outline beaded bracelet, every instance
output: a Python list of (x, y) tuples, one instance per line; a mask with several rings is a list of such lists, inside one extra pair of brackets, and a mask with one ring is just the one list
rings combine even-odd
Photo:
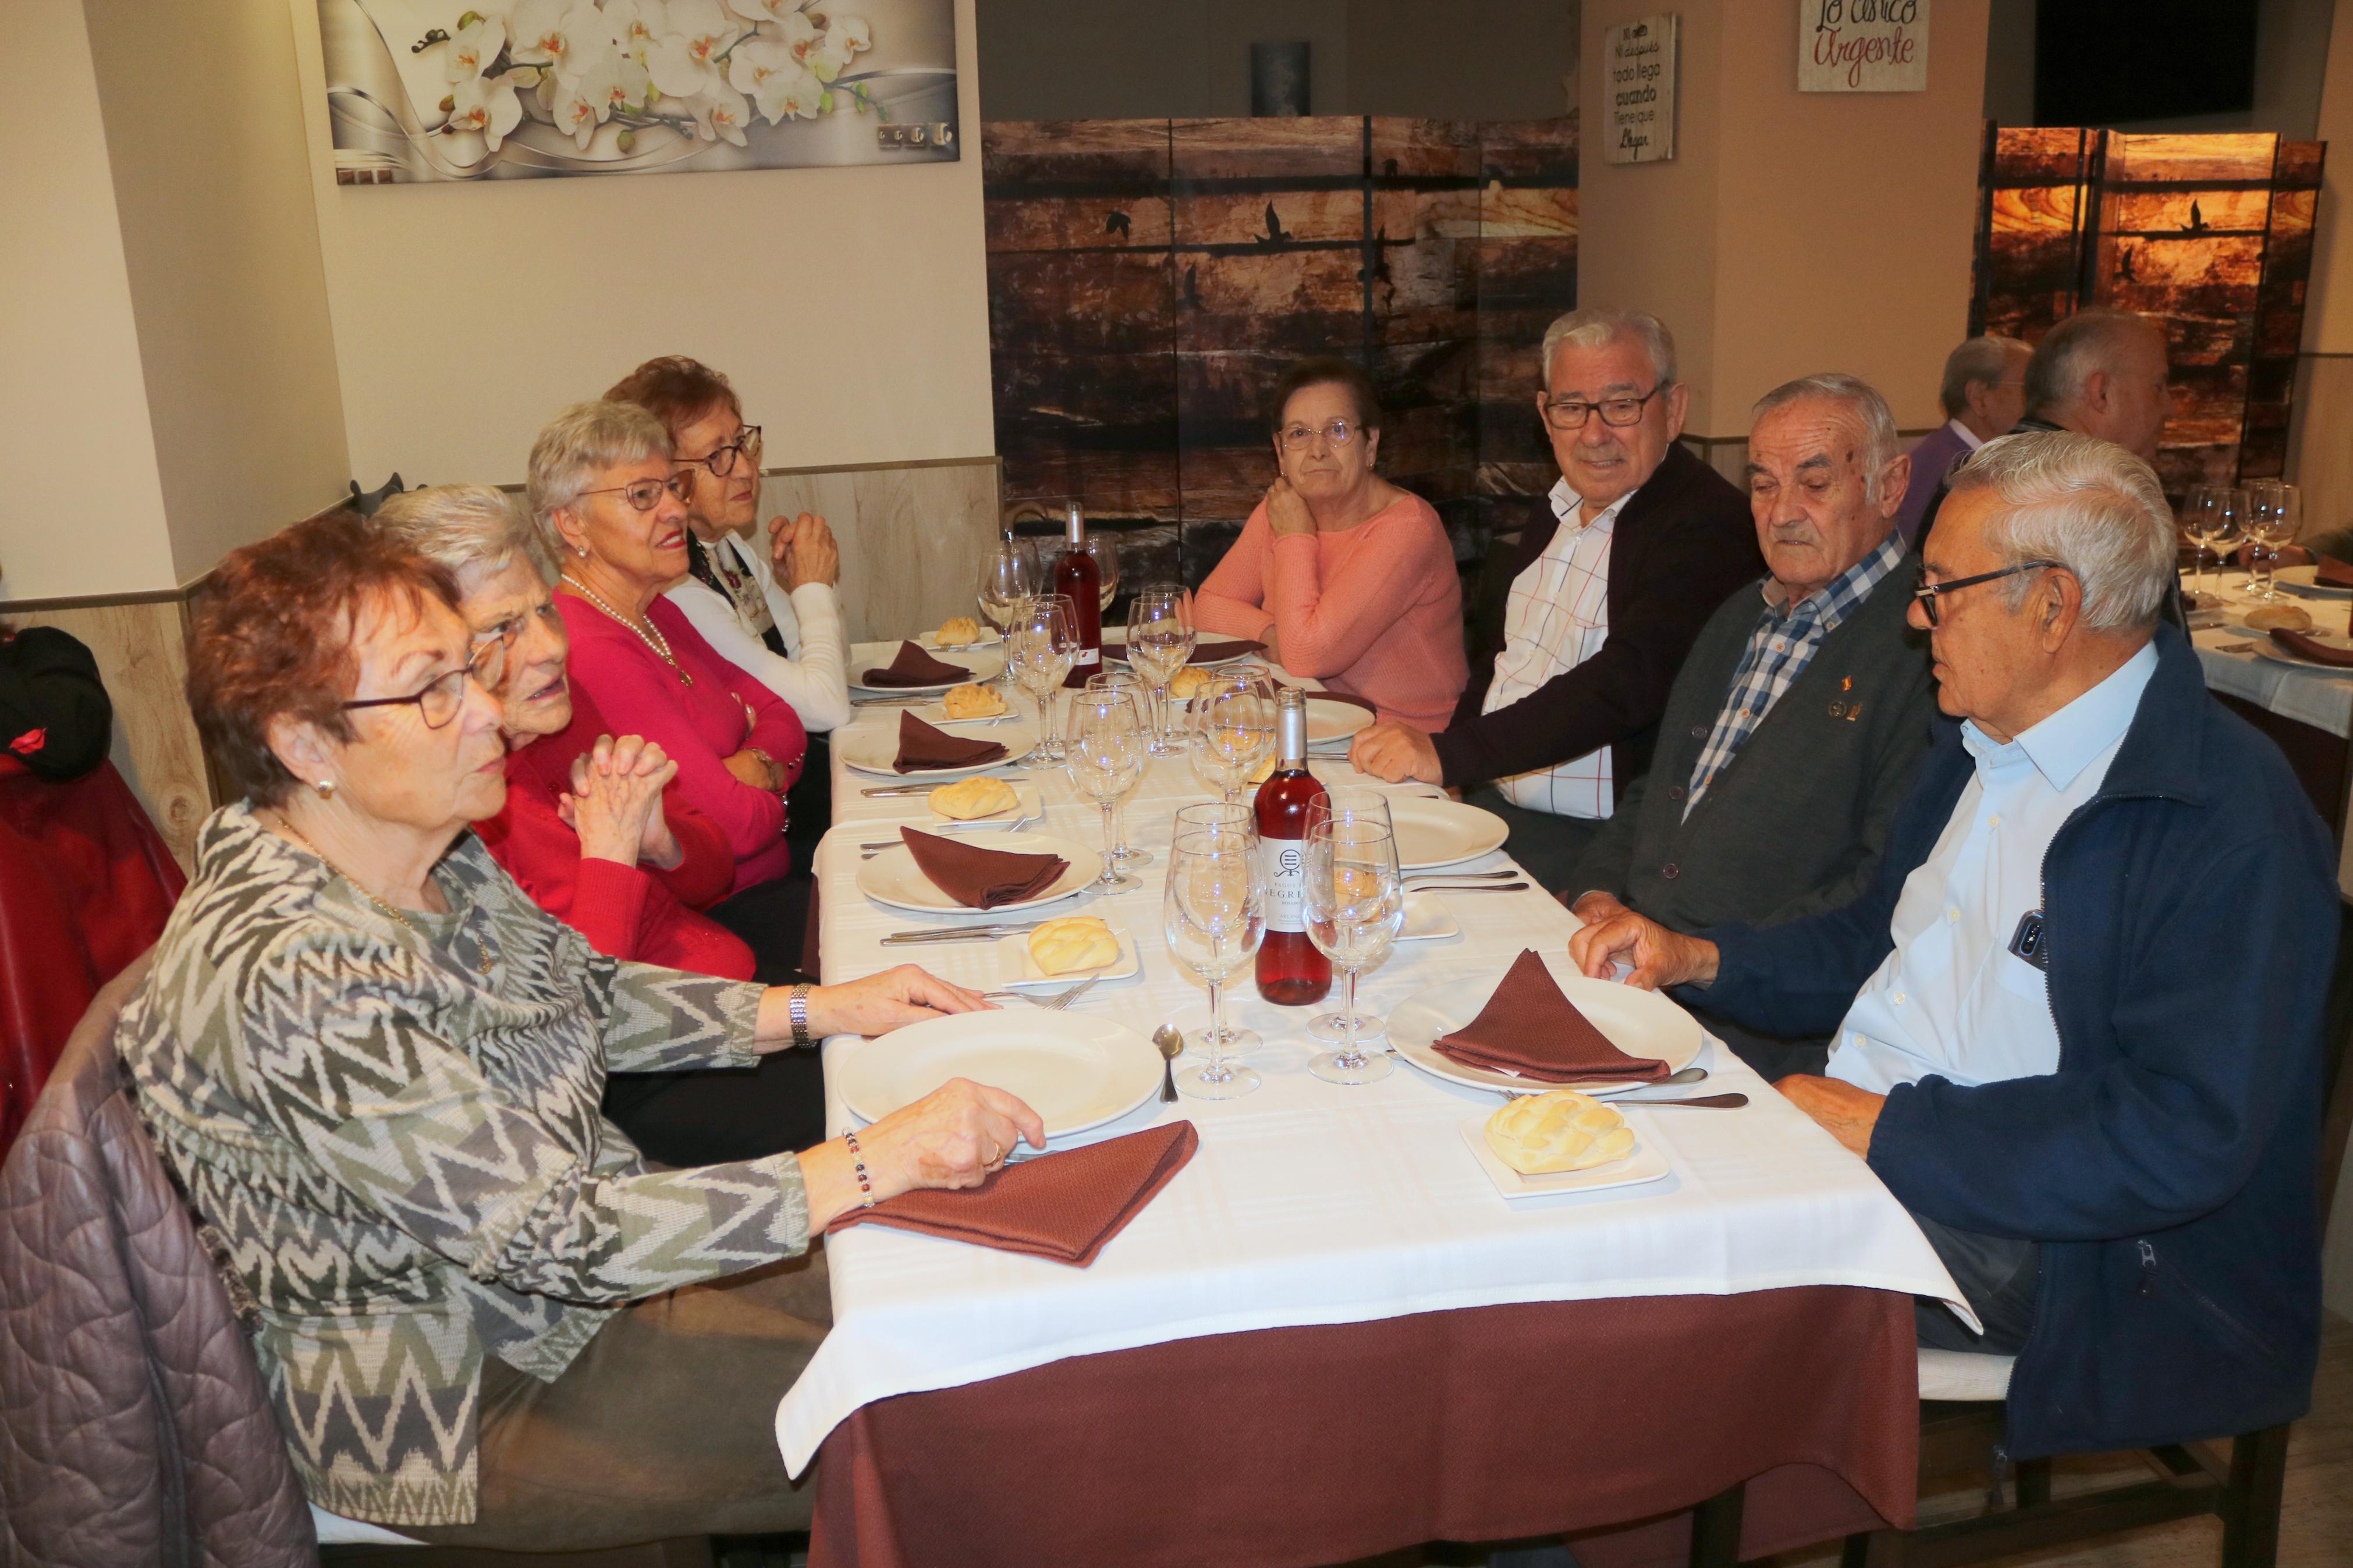
[(852, 1157), (854, 1173), (860, 1189), (862, 1206), (871, 1209), (876, 1204), (870, 1176), (863, 1160), (857, 1134), (853, 1130), (843, 1134), (844, 1142)]
[(811, 986), (806, 983), (791, 986), (788, 994), (788, 1010), (793, 1047), (805, 1050), (813, 1048), (816, 1043), (810, 1033), (807, 1016), (807, 1007)]

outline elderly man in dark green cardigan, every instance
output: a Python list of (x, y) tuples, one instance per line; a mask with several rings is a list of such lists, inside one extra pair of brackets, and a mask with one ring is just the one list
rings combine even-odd
[[(1784, 384), (1757, 404), (1746, 470), (1757, 537), (1769, 570), (1755, 592), (1736, 592), (1704, 626), (1671, 691), (1651, 772), (1624, 794), (1562, 894), (1588, 924), (1628, 908), (1685, 931), (1731, 921), (1765, 928), (1846, 903), (1868, 884), (1938, 718), (1926, 642), (1905, 624), (1918, 565), (1893, 528), (1909, 474), (1886, 401), (1870, 385), (1850, 375), (1822, 374)], [(1766, 1077), (1822, 1069), (1826, 1042), (1772, 1038), (1704, 1015), (1706, 1025)]]

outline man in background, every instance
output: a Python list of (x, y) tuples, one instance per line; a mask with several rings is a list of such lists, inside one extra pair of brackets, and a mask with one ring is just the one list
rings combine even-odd
[(1911, 450), (1911, 483), (1894, 520), (1896, 531), (1907, 547), (1915, 542), (1928, 509), (1952, 468), (1986, 441), (2010, 432), (2025, 413), (2025, 372), (2033, 349), (2017, 339), (1986, 334), (1968, 340), (1947, 355), (1938, 395), (1948, 422), (1925, 436)]

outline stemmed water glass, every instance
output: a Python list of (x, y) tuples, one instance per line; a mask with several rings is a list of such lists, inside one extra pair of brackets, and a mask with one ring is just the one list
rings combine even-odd
[(1206, 1046), (1207, 1062), (1176, 1075), (1176, 1082), (1187, 1092), (1204, 1099), (1234, 1099), (1253, 1092), (1261, 1083), (1256, 1071), (1229, 1065), (1224, 1058), (1229, 1038), (1224, 1021), (1222, 983), (1250, 962), (1264, 933), (1265, 884), (1254, 837), (1235, 826), (1187, 828), (1172, 844), (1164, 902), (1164, 931), (1172, 955), (1198, 973), (1208, 986), (1211, 1025), (1197, 1033)]
[(1196, 770), (1230, 803), (1240, 788), (1272, 751), (1275, 743), (1274, 704), (1267, 672), (1262, 665), (1244, 664), (1218, 672), (1191, 698), (1188, 716)]
[(2194, 596), (2201, 588), (2204, 582), (2206, 553), (2211, 547), (2211, 532), (2213, 520), (2221, 509), (2214, 497), (2215, 487), (2206, 484), (2189, 486), (2185, 494), (2179, 521), (2181, 533), (2192, 542), (2197, 552), (2194, 561), (2191, 591)]
[(2256, 556), (2263, 575), (2259, 584), (2251, 584), (2248, 597), (2274, 602), (2283, 597), (2276, 589), (2276, 548), (2294, 540), (2301, 521), (2300, 492), (2295, 486), (2275, 479), (2252, 480), (2242, 493), (2246, 497), (2243, 527), (2249, 539), (2262, 547)]
[(1062, 761), (1063, 745), (1053, 731), (1053, 698), (1071, 668), (1077, 650), (1076, 616), (1067, 595), (1033, 595), (1024, 601), (1006, 634), (1006, 657), (1022, 689), (1030, 694), (1039, 707), (1039, 756), (1050, 764)]
[(1173, 679), (1189, 659), (1196, 641), (1189, 595), (1179, 587), (1151, 587), (1139, 591), (1131, 605), (1127, 622), (1126, 658), (1152, 689), (1160, 721), (1155, 726), (1152, 753), (1156, 756), (1177, 755), (1184, 748), (1168, 736), (1166, 717), (1166, 690)]
[(1309, 1061), (1310, 1072), (1327, 1082), (1350, 1085), (1368, 1083), (1388, 1076), (1393, 1068), (1387, 1056), (1368, 1057), (1360, 1046), (1355, 1001), (1358, 973), (1385, 959), (1403, 922), (1404, 891), (1393, 830), (1385, 819), (1347, 811), (1335, 802), (1332, 807), (1311, 806), (1303, 844), (1302, 915), (1309, 940), (1345, 976), (1340, 1037), (1335, 1050), (1318, 1054)]
[[(1003, 637), (1018, 614), (1022, 601), (1040, 585), (1029, 555), (1009, 532), (1004, 535), (980, 563), (976, 600), (980, 617)], [(1010, 679), (1009, 662), (998, 679)]]
[(1117, 806), (1120, 797), (1137, 784), (1145, 764), (1148, 739), (1144, 720), (1133, 695), (1120, 690), (1087, 689), (1075, 694), (1071, 704), (1064, 763), (1078, 791), (1097, 803), (1103, 815), (1103, 870), (1093, 885), (1107, 895), (1131, 890), (1142, 885), (1138, 879), (1121, 873), (1113, 853), (1118, 842)]
[[(1331, 816), (1347, 824), (1362, 823), (1394, 840), (1394, 827), (1388, 796), (1378, 790), (1364, 787), (1340, 787), (1328, 790), (1325, 802), (1310, 806), (1310, 824), (1319, 816)], [(1377, 1037), (1385, 1033), (1386, 1024), (1382, 1017), (1357, 1011), (1350, 999), (1339, 1008), (1316, 1015), (1309, 1019), (1306, 1026), (1312, 1037), (1329, 1043), (1354, 1037)]]
[[(1085, 683), (1086, 691), (1114, 690), (1128, 693), (1139, 714), (1145, 712), (1150, 695), (1141, 678), (1131, 671), (1104, 670), (1088, 677)], [(1154, 858), (1151, 852), (1132, 847), (1125, 842), (1124, 823), (1115, 815), (1114, 825), (1119, 832), (1109, 858), (1124, 870), (1152, 864)]]
[[(1214, 828), (1240, 833), (1249, 839), (1255, 858), (1260, 847), (1255, 812), (1250, 804), (1211, 801), (1192, 803), (1177, 808), (1172, 823), (1171, 844), (1197, 831)], [(1214, 1049), (1230, 1057), (1255, 1051), (1264, 1043), (1261, 1037), (1253, 1030), (1229, 1026), (1220, 1015), (1208, 1026), (1185, 1033), (1186, 1050), (1198, 1055), (1210, 1055)]]
[(1113, 536), (1103, 531), (1090, 531), (1081, 547), (1096, 563), (1099, 578), (1100, 612), (1107, 612), (1116, 595), (1119, 580), (1118, 552)]

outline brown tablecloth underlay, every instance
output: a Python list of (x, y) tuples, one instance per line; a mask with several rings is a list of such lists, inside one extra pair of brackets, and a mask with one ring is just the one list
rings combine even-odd
[(1487, 1541), (1570, 1531), (1587, 1568), (1666, 1568), (1685, 1560), (1692, 1505), (1747, 1480), (1741, 1556), (1750, 1559), (1862, 1530), (1913, 1521), (1917, 1445), (1916, 1366), (1909, 1296), (1850, 1288), (1810, 1287), (1741, 1294), (1496, 1306), (1355, 1323), (1208, 1337), (1062, 1361), (994, 1380), (869, 1404), (834, 1431), (820, 1450), (811, 1568), (1027, 1568), (1041, 1563), (1314, 1568), (1431, 1540)]

